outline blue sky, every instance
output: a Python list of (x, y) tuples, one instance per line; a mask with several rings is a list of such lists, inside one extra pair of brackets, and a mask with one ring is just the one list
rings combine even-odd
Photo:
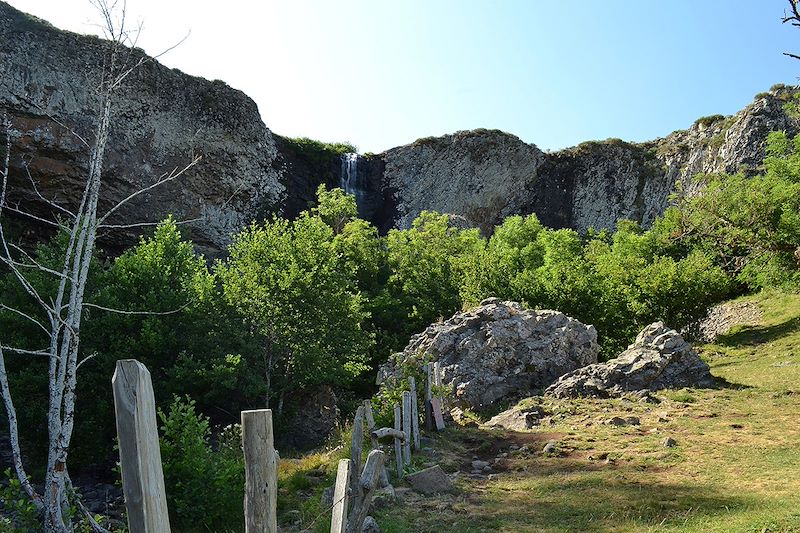
[[(593, 0), (485, 0), (371, 0), (265, 1), (237, 0), (128, 0), (129, 20), (145, 24), (139, 45), (154, 54), (191, 32), (185, 43), (162, 58), (163, 63), (193, 74), (224, 81), (255, 99), (265, 123), (276, 133), (355, 143), (361, 151), (377, 152), (427, 136), (481, 127), (503, 129), (545, 149), (558, 149), (592, 139), (616, 137), (634, 141), (647, 140), (686, 127), (702, 115), (734, 113), (775, 83), (798, 83), (800, 62), (781, 55), (785, 51), (800, 52), (800, 29), (779, 23), (788, 0)], [(11, 0), (10, 4), (69, 30), (92, 34), (97, 19), (88, 0)]]

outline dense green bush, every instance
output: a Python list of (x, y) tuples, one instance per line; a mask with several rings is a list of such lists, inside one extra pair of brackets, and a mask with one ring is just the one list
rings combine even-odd
[(170, 519), (174, 528), (185, 531), (239, 531), (243, 530), (244, 463), (240, 442), (241, 437), (238, 426), (231, 426), (219, 435), (215, 448), (211, 447), (211, 432), (208, 418), (197, 413), (194, 400), (175, 396), (167, 414), (160, 409), (158, 414), (161, 424), (161, 454)]

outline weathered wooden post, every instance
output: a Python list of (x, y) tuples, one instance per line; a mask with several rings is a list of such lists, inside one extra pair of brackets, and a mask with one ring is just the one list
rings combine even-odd
[(347, 525), (347, 514), (348, 500), (351, 471), (351, 460), (347, 459), (341, 459), (338, 464), (337, 474), (333, 498), (333, 505), (331, 526), (330, 533), (345, 533)]
[(347, 533), (361, 533), (364, 521), (369, 511), (373, 495), (378, 483), (380, 472), (383, 467), (385, 455), (381, 450), (372, 450), (368, 456), (363, 470), (359, 476), (355, 472), (353, 477), (357, 478), (356, 489), (353, 494), (352, 507), (348, 516)]
[(426, 363), (423, 368), (426, 377), (425, 392), (425, 417), (426, 429), (431, 432), (434, 428), (433, 413), (431, 405), (432, 395), (432, 387), (433, 385), (432, 380), (431, 363)]
[(275, 452), (271, 409), (241, 411), (242, 438), (245, 464), (245, 494), (244, 499), (245, 529), (246, 533), (277, 533), (277, 456)]
[(404, 391), (403, 394), (402, 415), (403, 431), (405, 435), (403, 446), (404, 465), (411, 465), (411, 445), (412, 437), (411, 433), (412, 429), (411, 414), (411, 395), (409, 391)]
[(357, 409), (352, 430), (351, 447), (351, 469), (353, 474), (351, 477), (351, 492), (356, 489), (358, 481), (358, 474), (361, 470), (361, 458), (363, 447), (363, 442), (364, 432), (363, 427), (365, 406), (361, 405)]
[(128, 518), (128, 528), (131, 533), (169, 533), (170, 529), (157, 428), (155, 405), (150, 374), (144, 365), (135, 360), (118, 360), (112, 381), (124, 495)]
[[(394, 439), (394, 452), (398, 479), (403, 479), (403, 463), (401, 439), (395, 436)], [(401, 407), (398, 405), (394, 405), (394, 429), (398, 432), (402, 432), (401, 419)]]
[(413, 441), (415, 451), (419, 451), (421, 448), (421, 440), (419, 432), (419, 416), (417, 392), (415, 379), (412, 375), (409, 380), (411, 399), (411, 417)]
[[(433, 419), (437, 431), (443, 431), (445, 427), (443, 416), (443, 399), (440, 397), (433, 397), (431, 401), (431, 406), (433, 413)], [(435, 386), (440, 387), (442, 386), (441, 368), (439, 361), (434, 362), (433, 375), (433, 381)]]
[[(380, 449), (380, 445), (379, 440), (373, 432), (377, 429), (371, 407), (371, 400), (364, 400), (363, 402), (366, 424), (367, 422), (367, 430), (370, 435), (371, 449)], [(387, 486), (390, 484), (385, 464), (381, 469), (380, 476), (380, 485), (382, 488)]]

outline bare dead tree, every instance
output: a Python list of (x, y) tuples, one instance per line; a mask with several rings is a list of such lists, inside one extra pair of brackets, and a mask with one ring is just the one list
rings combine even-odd
[[(45, 321), (1, 303), (2, 309), (30, 322), (43, 332), (48, 345), (37, 350), (0, 345), (0, 390), (8, 420), (14, 471), (24, 490), (41, 513), (46, 532), (70, 532), (73, 528), (67, 512), (69, 507), (68, 497), (71, 487), (67, 466), (68, 455), (74, 427), (77, 377), (81, 324), (84, 308), (92, 305), (83, 300), (98, 229), (102, 228), (107, 218), (125, 204), (154, 188), (178, 178), (199, 162), (200, 157), (194, 157), (189, 164), (160, 176), (150, 185), (124, 198), (102, 215), (97, 214), (102, 190), (103, 161), (111, 127), (111, 113), (116, 93), (127, 77), (136, 69), (154, 58), (132, 53), (138, 31), (129, 31), (125, 25), (125, 0), (90, 0), (101, 14), (108, 47), (107, 55), (101, 78), (96, 88), (99, 102), (93, 141), (83, 141), (89, 152), (89, 165), (78, 209), (71, 210), (42, 195), (31, 178), (36, 195), (60, 215), (54, 221), (37, 216), (8, 200), (8, 185), (12, 140), (15, 134), (12, 122), (5, 114), (2, 118), (5, 141), (0, 189), (0, 218), (7, 212), (35, 219), (56, 227), (69, 236), (60, 269), (49, 268), (41, 264), (21, 247), (13, 243), (0, 225), (0, 261), (34, 302), (41, 308)], [(26, 357), (45, 357), (48, 361), (48, 453), (43, 493), (37, 493), (26, 471), (20, 451), (16, 409), (11, 394), (5, 360), (5, 353), (13, 353)], [(57, 279), (57, 288), (53, 294), (41, 294), (31, 280), (31, 271), (43, 272)], [(99, 531), (101, 527), (93, 522), (92, 527)]]
[[(788, 0), (790, 6), (788, 12), (784, 10), (784, 15), (782, 19), (782, 23), (789, 23), (793, 26), (800, 27), (800, 0)], [(800, 59), (800, 55), (786, 52), (782, 54), (795, 59)]]

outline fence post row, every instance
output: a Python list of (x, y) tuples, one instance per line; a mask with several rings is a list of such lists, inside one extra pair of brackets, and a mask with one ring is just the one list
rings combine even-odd
[(245, 528), (246, 533), (277, 533), (277, 456), (275, 451), (271, 409), (241, 411), (242, 437), (245, 465), (245, 494), (244, 498)]
[(117, 431), (119, 444), (123, 489), (128, 518), (128, 528), (131, 533), (170, 533), (170, 528), (157, 428), (155, 405), (150, 373), (145, 366), (136, 360), (117, 360), (112, 380)]

